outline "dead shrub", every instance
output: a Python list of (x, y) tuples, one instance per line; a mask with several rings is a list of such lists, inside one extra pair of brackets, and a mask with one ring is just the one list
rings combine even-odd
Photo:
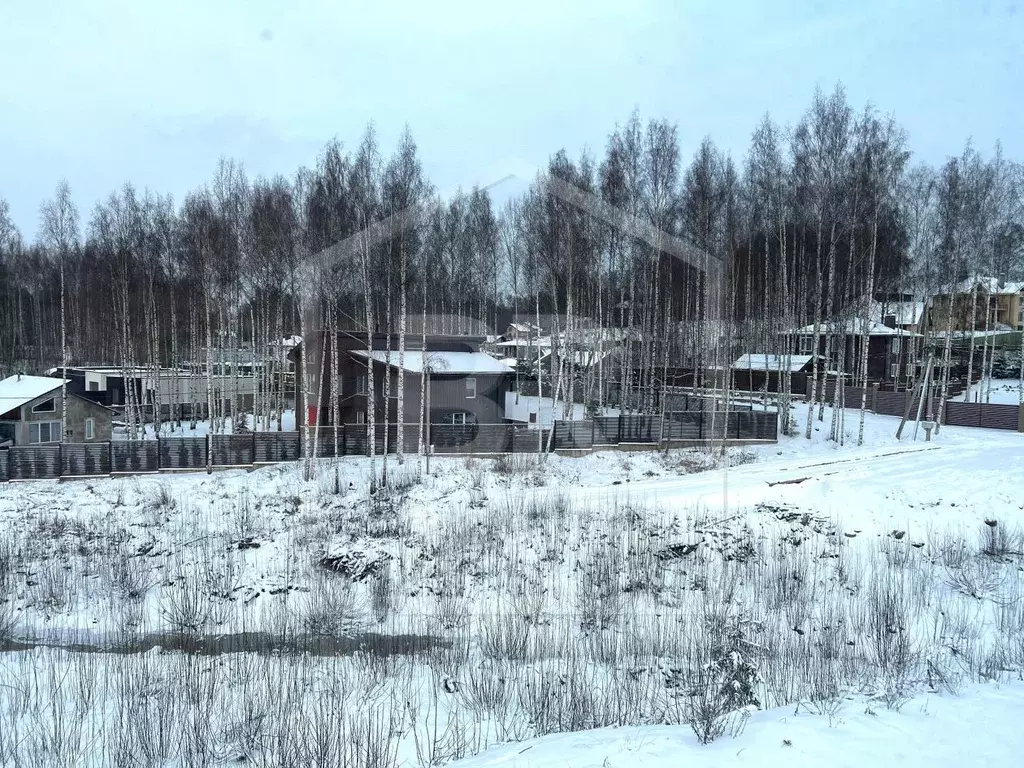
[(301, 625), (309, 635), (340, 637), (350, 636), (360, 631), (364, 623), (362, 605), (351, 583), (339, 578), (326, 577), (315, 580), (300, 609)]

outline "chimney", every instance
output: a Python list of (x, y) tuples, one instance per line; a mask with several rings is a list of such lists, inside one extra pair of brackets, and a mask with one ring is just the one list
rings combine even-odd
[(891, 329), (896, 329), (896, 314), (886, 314), (883, 320), (883, 324), (887, 327)]

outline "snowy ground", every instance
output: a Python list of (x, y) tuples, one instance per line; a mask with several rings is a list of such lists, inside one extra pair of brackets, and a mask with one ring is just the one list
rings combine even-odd
[[(1024, 734), (1011, 724), (1024, 710), (1018, 679), (1024, 666), (1024, 434), (946, 427), (930, 442), (894, 439), (898, 419), (868, 415), (860, 447), (856, 411), (845, 412), (844, 445), (829, 443), (829, 410), (809, 440), (793, 436), (776, 445), (731, 449), (728, 464), (703, 451), (595, 454), (585, 458), (433, 459), (429, 478), (413, 458), (400, 468), (391, 461), (386, 483), (367, 458), (323, 463), (308, 482), (297, 465), (220, 473), (0, 485), (0, 646), (0, 766), (32, 758), (46, 765), (124, 765), (125, 755), (147, 755), (147, 765), (201, 765), (243, 757), (255, 765), (424, 765), (465, 758), (467, 766), (764, 765), (941, 765), (959, 753), (958, 763), (1004, 765), (1024, 748)], [(182, 646), (205, 651), (200, 655), (168, 651)], [(968, 740), (984, 730), (998, 737)]]
[[(150, 423), (145, 425), (145, 436), (150, 439), (156, 437), (158, 432), (161, 437), (204, 437), (210, 433), (210, 422), (201, 420), (194, 422), (183, 420), (180, 425), (167, 421), (158, 424)], [(286, 410), (283, 415), (282, 431), (295, 431), (295, 415), (293, 410)], [(233, 417), (225, 417), (223, 427), (223, 434), (233, 434)], [(126, 427), (115, 428), (114, 439), (126, 439)], [(251, 414), (246, 417), (249, 431), (253, 430), (256, 423), (255, 417)], [(272, 417), (267, 431), (276, 431), (278, 426), (276, 417)], [(261, 423), (260, 430), (264, 429)]]
[(854, 700), (842, 701), (831, 717), (792, 707), (753, 714), (738, 737), (724, 739), (710, 745), (700, 745), (690, 731), (672, 726), (617, 728), (550, 736), (525, 744), (515, 744), (493, 748), (480, 755), (452, 764), (452, 768), (539, 768), (546, 765), (561, 768), (723, 768), (739, 767), (779, 768), (962, 768), (966, 766), (1010, 766), (1018, 764), (1024, 739), (1018, 734), (1020, 718), (1024, 717), (1024, 686), (1018, 684), (978, 686), (955, 698), (927, 694), (900, 712), (869, 708)]
[[(987, 378), (983, 378), (980, 382), (972, 387), (970, 394), (970, 402), (987, 402), (995, 404), (1007, 404), (1018, 405), (1021, 401), (1019, 379), (992, 379), (990, 385)], [(963, 393), (952, 399), (958, 402), (965, 402), (965, 396), (969, 393)]]

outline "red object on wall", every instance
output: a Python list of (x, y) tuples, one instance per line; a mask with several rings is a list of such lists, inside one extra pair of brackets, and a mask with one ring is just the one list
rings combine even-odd
[(317, 424), (317, 406), (313, 405), (308, 406), (307, 420), (306, 424), (310, 426)]

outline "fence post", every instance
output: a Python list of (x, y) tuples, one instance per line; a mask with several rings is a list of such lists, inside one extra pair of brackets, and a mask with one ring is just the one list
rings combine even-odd
[(58, 443), (57, 450), (57, 470), (58, 478), (64, 477), (63, 464), (63, 436), (62, 441)]
[(704, 412), (703, 407), (699, 412), (698, 425), (698, 439), (703, 441), (703, 437), (704, 429), (703, 431), (704, 421)]
[(251, 465), (256, 465), (256, 432), (255, 428), (256, 424), (254, 419), (253, 430), (251, 434), (252, 451), (251, 454)]
[(741, 423), (739, 417), (739, 412), (734, 410), (736, 425), (736, 439), (739, 440), (741, 439)]
[(206, 453), (205, 460), (208, 474), (212, 474), (212, 453), (211, 449), (212, 445), (212, 435), (208, 432), (206, 436), (205, 447)]

